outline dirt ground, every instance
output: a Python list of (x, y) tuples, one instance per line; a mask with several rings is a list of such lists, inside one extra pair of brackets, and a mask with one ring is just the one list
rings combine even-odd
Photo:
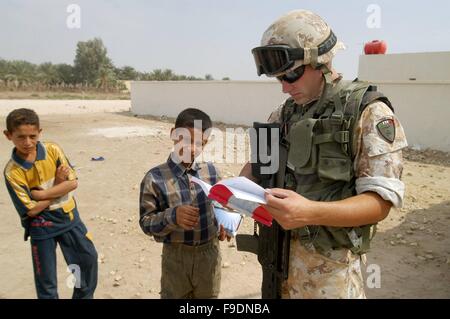
[[(162, 246), (143, 233), (138, 224), (138, 202), (140, 181), (150, 168), (166, 160), (172, 146), (167, 135), (172, 125), (170, 121), (138, 118), (125, 113), (89, 113), (83, 114), (49, 114), (41, 116), (43, 131), (42, 140), (56, 142), (62, 146), (77, 171), (79, 182), (76, 196), (81, 217), (94, 236), (94, 241), (99, 254), (99, 282), (95, 298), (159, 298), (160, 280), (160, 258)], [(425, 152), (407, 152), (403, 178), (407, 188), (404, 208), (393, 209), (388, 217), (379, 224), (372, 251), (368, 255), (368, 264), (377, 264), (381, 272), (381, 288), (366, 288), (368, 298), (450, 298), (450, 187), (450, 159), (447, 153)], [(23, 235), (18, 216), (12, 205), (5, 186), (0, 188), (0, 210), (3, 221), (0, 225), (0, 298), (35, 298), (29, 242), (23, 242)], [(254, 254), (237, 252), (234, 243), (221, 242), (223, 261), (221, 298), (260, 298), (261, 270)], [(70, 298), (71, 291), (66, 284), (68, 274), (62, 255), (58, 249), (58, 269), (59, 291), (61, 298)], [(0, 145), (0, 158), (3, 167), (10, 157), (11, 145), (6, 139), (2, 139)], [(228, 176), (237, 175), (242, 164), (218, 164), (223, 173)], [(252, 219), (246, 218), (240, 229), (240, 233), (251, 233), (253, 225)], [(6, 112), (0, 112), (0, 122), (3, 131)], [(92, 157), (104, 156), (104, 161), (91, 161)], [(4, 186), (3, 173), (0, 182)]]

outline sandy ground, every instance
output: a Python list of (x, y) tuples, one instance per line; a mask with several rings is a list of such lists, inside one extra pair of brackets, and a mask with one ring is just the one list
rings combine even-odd
[[(172, 124), (167, 121), (137, 118), (121, 113), (93, 113), (96, 109), (100, 112), (128, 110), (130, 101), (62, 101), (49, 107), (48, 101), (0, 101), (0, 119), (3, 130), (5, 117), (10, 108), (25, 106), (33, 107), (41, 114), (43, 133), (42, 140), (54, 141), (61, 145), (76, 168), (79, 179), (79, 187), (76, 195), (81, 216), (94, 236), (94, 240), (99, 254), (99, 281), (96, 298), (159, 298), (160, 258), (162, 246), (143, 234), (138, 225), (138, 202), (140, 181), (148, 169), (166, 160), (171, 148), (168, 132)], [(378, 265), (381, 272), (381, 288), (366, 288), (368, 298), (450, 298), (450, 237), (448, 233), (450, 222), (450, 161), (446, 155), (434, 164), (406, 160), (404, 175), (407, 191), (404, 208), (392, 210), (387, 219), (381, 222), (371, 251), (368, 256), (368, 264)], [(0, 298), (35, 298), (29, 242), (24, 242), (18, 217), (7, 194), (6, 187), (2, 186), (0, 190), (0, 209), (3, 221), (0, 225), (0, 267), (2, 274), (0, 278)], [(223, 261), (221, 298), (260, 298), (261, 271), (254, 254), (238, 252), (233, 243), (222, 242)], [(71, 291), (66, 284), (68, 274), (62, 255), (58, 249), (58, 274), (60, 298), (70, 298)], [(10, 156), (11, 145), (4, 138), (0, 144), (0, 157), (3, 166)], [(227, 177), (239, 173), (241, 164), (218, 164)], [(251, 233), (253, 222), (247, 217), (240, 229), (240, 233)], [(99, 162), (91, 161), (92, 157), (104, 156), (105, 161)], [(69, 107), (54, 109), (67, 103)]]

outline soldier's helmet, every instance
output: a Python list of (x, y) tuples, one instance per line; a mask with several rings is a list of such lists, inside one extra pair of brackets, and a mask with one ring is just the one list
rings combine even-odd
[(258, 75), (265, 74), (270, 77), (277, 76), (295, 69), (303, 65), (311, 65), (315, 67), (325, 64), (331, 61), (338, 50), (345, 49), (344, 44), (338, 40), (328, 25), (319, 15), (307, 10), (294, 10), (282, 16), (273, 23), (263, 34), (260, 47), (257, 47), (252, 50), (256, 63)]

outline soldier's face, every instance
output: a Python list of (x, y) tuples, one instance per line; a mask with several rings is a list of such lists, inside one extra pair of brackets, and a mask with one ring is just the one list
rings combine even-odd
[(293, 83), (289, 83), (285, 81), (281, 81), (282, 89), (283, 93), (287, 93), (294, 99), (297, 104), (304, 104), (309, 102), (315, 99), (320, 95), (322, 88), (322, 84), (323, 80), (321, 71), (313, 69), (310, 65), (307, 65), (304, 72), (303, 76)]

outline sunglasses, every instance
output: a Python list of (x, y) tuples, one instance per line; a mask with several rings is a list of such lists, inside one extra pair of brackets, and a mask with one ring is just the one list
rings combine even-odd
[(277, 78), (280, 82), (284, 81), (291, 84), (295, 82), (300, 79), (303, 75), (305, 71), (305, 65), (303, 65), (297, 68), (292, 71), (286, 73), (280, 76), (277, 76)]

